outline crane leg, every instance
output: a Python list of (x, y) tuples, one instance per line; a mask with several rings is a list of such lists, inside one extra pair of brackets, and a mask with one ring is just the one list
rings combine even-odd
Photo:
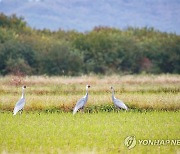
[(82, 107), (80, 111), (82, 112), (80, 113), (84, 113), (84, 107)]
[(22, 114), (23, 110), (22, 108), (20, 111), (20, 114)]

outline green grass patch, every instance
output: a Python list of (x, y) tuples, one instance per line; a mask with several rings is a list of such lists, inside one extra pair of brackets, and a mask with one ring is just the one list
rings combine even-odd
[(179, 139), (180, 121), (180, 112), (163, 112), (157, 111), (145, 112), (133, 111), (125, 112), (121, 111), (119, 112), (109, 112), (111, 113), (101, 112), (92, 114), (84, 113), (79, 113), (74, 116), (70, 113), (63, 113), (25, 112), (21, 115), (13, 116), (11, 112), (0, 112), (0, 152), (15, 153), (51, 153), (72, 152), (78, 153), (80, 152), (85, 153), (89, 152), (100, 153), (126, 153), (130, 152), (135, 153), (145, 153), (149, 152), (154, 153), (179, 153), (180, 147), (172, 145), (160, 146), (150, 146), (136, 145), (133, 149), (129, 150), (127, 148), (124, 144), (124, 140), (128, 135), (136, 135), (136, 140), (141, 139)]

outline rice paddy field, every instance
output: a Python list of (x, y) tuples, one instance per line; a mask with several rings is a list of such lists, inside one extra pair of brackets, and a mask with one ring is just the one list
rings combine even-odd
[[(14, 76), (0, 77), (0, 152), (3, 153), (180, 153), (180, 75), (129, 75), (121, 76), (116, 75), (112, 76), (92, 76), (70, 77), (57, 77), (35, 76), (30, 77)], [(84, 112), (79, 112), (73, 116), (72, 111), (76, 103), (85, 93), (85, 88), (86, 84), (92, 85), (89, 91), (89, 98)], [(26, 85), (26, 104), (22, 115), (18, 114), (14, 117), (12, 113), (14, 106), (21, 96), (22, 89), (22, 85)], [(129, 111), (117, 110), (114, 106), (111, 99), (111, 91), (110, 86), (113, 86), (115, 90), (115, 96), (123, 101), (129, 107)], [(177, 141), (176, 144), (166, 144), (156, 145), (140, 144), (139, 140), (169, 140)], [(125, 143), (125, 138), (129, 136), (135, 136), (136, 140), (136, 146), (129, 150)]]

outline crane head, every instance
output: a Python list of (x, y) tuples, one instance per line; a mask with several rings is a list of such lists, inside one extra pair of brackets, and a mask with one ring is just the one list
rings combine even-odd
[(86, 88), (90, 88), (90, 85), (86, 85)]
[(86, 91), (89, 87), (90, 89), (90, 85), (86, 85)]

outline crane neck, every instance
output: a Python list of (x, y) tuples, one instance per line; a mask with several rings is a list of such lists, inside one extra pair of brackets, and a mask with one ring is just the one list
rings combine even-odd
[(114, 93), (114, 89), (112, 89), (112, 99), (114, 99), (115, 98)]
[(20, 98), (25, 98), (25, 89), (23, 87), (22, 92), (22, 97)]
[(86, 96), (88, 96), (88, 87), (86, 90)]

